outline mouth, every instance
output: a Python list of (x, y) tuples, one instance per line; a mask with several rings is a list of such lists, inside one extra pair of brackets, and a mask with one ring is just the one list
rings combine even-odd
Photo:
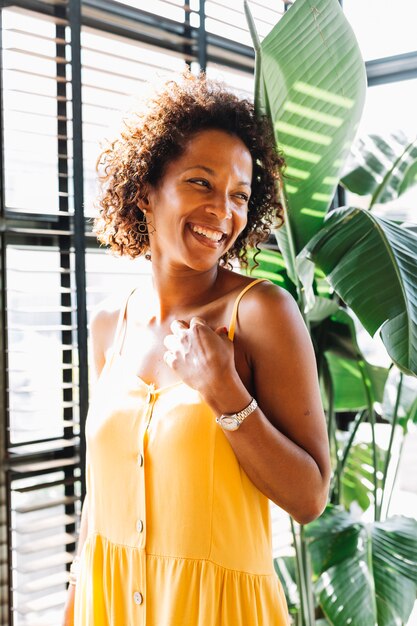
[(223, 243), (227, 237), (227, 234), (219, 230), (210, 228), (206, 226), (192, 223), (187, 223), (187, 227), (195, 239), (204, 245), (213, 248), (219, 248)]

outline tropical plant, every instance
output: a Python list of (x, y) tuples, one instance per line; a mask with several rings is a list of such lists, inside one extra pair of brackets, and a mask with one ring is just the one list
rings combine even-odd
[[(266, 249), (256, 256), (255, 276), (267, 277), (294, 294), (314, 344), (327, 420), (333, 470), (329, 504), (321, 518), (304, 527), (291, 520), (295, 556), (276, 560), (276, 568), (286, 591), (288, 605), (298, 626), (329, 624), (337, 626), (386, 626), (406, 623), (417, 594), (417, 521), (400, 516), (386, 519), (390, 495), (387, 480), (395, 434), (417, 418), (417, 395), (414, 388), (405, 403), (404, 390), (417, 372), (417, 234), (405, 225), (376, 215), (371, 208), (404, 192), (417, 179), (416, 144), (397, 133), (395, 137), (396, 150), (382, 147), (382, 137), (364, 141), (342, 182), (356, 193), (371, 194), (369, 209), (331, 206), (361, 116), (366, 84), (364, 66), (355, 38), (337, 0), (296, 0), (261, 44), (246, 1), (245, 8), (256, 54), (255, 103), (258, 112), (269, 116), (280, 149), (287, 162), (286, 174), (279, 184), (286, 224), (275, 231), (279, 252)], [(390, 368), (375, 367), (368, 362), (357, 339), (358, 327), (379, 335), (392, 362)], [(376, 420), (387, 422), (390, 434), (387, 450), (377, 445)], [(348, 432), (337, 427), (341, 412), (355, 412)], [(387, 400), (387, 388), (392, 389), (392, 372), (398, 372), (394, 402)], [(373, 521), (365, 523), (357, 511), (373, 509)], [(369, 427), (371, 441), (357, 440), (362, 427)]]

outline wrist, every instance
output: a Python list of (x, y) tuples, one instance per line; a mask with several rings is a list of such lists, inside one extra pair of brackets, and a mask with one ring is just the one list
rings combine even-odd
[(211, 387), (203, 396), (206, 401), (211, 407), (216, 415), (229, 414), (236, 413), (244, 409), (251, 402), (252, 397), (238, 376), (233, 376), (221, 381), (220, 385)]

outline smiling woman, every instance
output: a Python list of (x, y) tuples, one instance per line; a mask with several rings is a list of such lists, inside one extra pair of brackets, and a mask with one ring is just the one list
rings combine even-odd
[[(240, 139), (240, 145), (250, 157), (253, 170), (244, 180), (236, 179), (240, 186), (235, 192), (236, 197), (247, 198), (248, 224), (233, 243), (224, 247), (221, 261), (221, 265), (238, 256), (242, 264), (246, 266), (246, 248), (267, 239), (271, 224), (282, 224), (282, 209), (277, 192), (278, 173), (284, 163), (282, 157), (276, 152), (272, 131), (267, 119), (256, 119), (253, 104), (246, 100), (240, 100), (216, 81), (203, 80), (187, 72), (181, 82), (170, 81), (163, 92), (151, 102), (147, 112), (125, 121), (126, 129), (100, 156), (97, 163), (98, 169), (104, 171), (101, 180), (106, 189), (100, 200), (100, 215), (95, 224), (95, 230), (100, 240), (111, 247), (114, 252), (134, 257), (149, 250), (149, 241), (137, 225), (145, 221), (143, 200), (149, 188), (156, 188), (163, 178), (167, 166), (189, 150), (189, 139), (207, 129), (224, 132), (213, 137), (210, 146), (212, 163), (217, 162), (224, 149), (224, 133), (234, 140)], [(194, 185), (209, 188), (212, 182), (206, 176), (212, 177), (217, 169), (194, 159), (199, 155), (194, 154), (187, 161), (189, 167), (188, 180), (194, 179)]]
[(98, 380), (86, 422), (86, 463), (87, 491), (76, 561), (68, 597), (65, 626), (89, 626), (283, 626), (289, 624), (285, 596), (273, 567), (269, 498), (303, 524), (319, 516), (326, 503), (330, 469), (328, 445), (313, 348), (297, 306), (289, 293), (262, 279), (253, 280), (226, 267), (235, 256), (245, 266), (247, 245), (255, 246), (267, 237), (271, 224), (282, 217), (277, 195), (277, 179), (282, 163), (267, 121), (255, 117), (253, 103), (239, 99), (219, 84), (187, 73), (151, 103), (148, 111), (101, 155), (104, 172), (97, 231), (100, 239), (121, 255), (148, 255), (152, 263), (152, 288), (146, 297), (134, 286), (117, 308), (101, 307), (90, 324)]

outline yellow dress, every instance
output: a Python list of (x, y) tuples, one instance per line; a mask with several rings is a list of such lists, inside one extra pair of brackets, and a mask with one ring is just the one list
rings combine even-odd
[[(74, 626), (285, 626), (289, 623), (285, 596), (273, 567), (269, 502), (245, 474), (220, 426), (216, 424), (214, 412), (197, 391), (180, 382), (157, 389), (130, 372), (120, 354), (126, 306), (121, 311), (116, 331), (113, 354), (109, 357), (97, 384), (86, 422), (86, 496), (88, 503), (88, 534), (82, 550), (74, 607)], [(229, 338), (233, 340), (238, 304), (242, 295), (257, 283), (260, 279), (249, 284), (236, 298), (229, 328)]]

